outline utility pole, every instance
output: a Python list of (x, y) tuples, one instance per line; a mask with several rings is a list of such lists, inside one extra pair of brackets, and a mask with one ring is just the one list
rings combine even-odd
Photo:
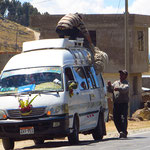
[(129, 73), (130, 72), (129, 67), (129, 47), (128, 44), (129, 46), (128, 41), (128, 15), (129, 17), (128, 8), (128, 0), (125, 0), (125, 68), (128, 72)]
[[(125, 26), (124, 24), (125, 28), (124, 30), (125, 32), (125, 69), (127, 70), (128, 74), (128, 81), (130, 85), (130, 65), (129, 67), (130, 63), (129, 50), (129, 45), (128, 30), (128, 25), (129, 27), (128, 20), (129, 15), (128, 8), (128, 0), (125, 0)], [(130, 100), (128, 107), (129, 105), (128, 110), (128, 114), (131, 118), (131, 102)], [(131, 90), (129, 87), (129, 98), (131, 101), (131, 94), (130, 96), (131, 92)]]
[(18, 40), (18, 25), (16, 25), (16, 42), (15, 47), (16, 45), (16, 52), (18, 49), (18, 42), (17, 44)]

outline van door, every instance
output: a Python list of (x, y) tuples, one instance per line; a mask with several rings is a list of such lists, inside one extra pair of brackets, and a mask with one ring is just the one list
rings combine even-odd
[(90, 101), (89, 105), (90, 104), (88, 109), (89, 109), (90, 112), (92, 112), (90, 116), (90, 122), (91, 126), (95, 127), (97, 125), (98, 117), (102, 101), (101, 96), (102, 93), (100, 91), (100, 86), (98, 81), (96, 75), (94, 68), (91, 66), (86, 66), (84, 67), (88, 81), (89, 86), (90, 90)]
[(89, 117), (91, 114), (90, 110), (89, 112), (90, 99), (90, 95), (91, 91), (90, 92), (89, 87), (87, 81), (87, 80), (83, 67), (79, 66), (80, 67), (73, 67), (73, 72), (78, 83), (78, 87), (77, 91), (78, 89), (77, 101), (78, 111), (80, 123), (80, 129), (81, 131), (86, 130), (90, 128), (91, 128), (91, 126), (90, 121), (91, 121)]
[[(86, 80), (81, 79), (80, 75), (78, 75), (77, 71), (76, 73), (77, 68), (74, 68), (72, 73), (72, 68), (70, 67), (66, 67), (64, 73), (65, 71), (65, 87), (66, 91), (65, 98), (66, 98), (68, 102), (69, 116), (69, 128), (72, 128), (73, 124), (74, 115), (77, 114), (79, 118), (84, 114), (82, 113), (86, 113), (84, 112), (88, 110), (85, 109), (85, 99), (89, 99), (88, 95), (84, 94), (83, 89), (85, 88), (86, 90), (87, 82), (85, 82), (85, 85), (82, 85), (83, 87), (80, 86), (80, 82), (84, 81)], [(78, 83), (78, 85), (77, 89), (73, 89), (73, 94), (70, 95), (69, 92), (69, 83), (73, 82), (74, 81)], [(80, 123), (80, 130), (83, 129), (83, 124), (81, 120)], [(80, 90), (81, 88), (81, 92)]]

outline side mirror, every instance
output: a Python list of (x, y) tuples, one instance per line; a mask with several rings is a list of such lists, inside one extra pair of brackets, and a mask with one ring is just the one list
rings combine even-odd
[(69, 96), (72, 97), (74, 94), (73, 89), (77, 89), (78, 85), (78, 83), (74, 81), (70, 82), (69, 80), (68, 85), (69, 85), (68, 88), (69, 92)]

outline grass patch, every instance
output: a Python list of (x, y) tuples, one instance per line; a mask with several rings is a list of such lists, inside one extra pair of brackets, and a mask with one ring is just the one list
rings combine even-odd
[(22, 49), (22, 43), (26, 41), (29, 41), (34, 40), (34, 33), (31, 31), (30, 31), (25, 27), (16, 23), (5, 19), (5, 20), (0, 19), (0, 52), (12, 52), (21, 51)]

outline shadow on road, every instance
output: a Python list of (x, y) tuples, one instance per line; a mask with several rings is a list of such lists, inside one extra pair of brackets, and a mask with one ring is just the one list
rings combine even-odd
[[(73, 146), (71, 145), (70, 145), (68, 141), (48, 141), (43, 144), (37, 146), (35, 145), (27, 147), (26, 147), (19, 149), (14, 149), (17, 150), (24, 150), (22, 149), (26, 150), (30, 150), (35, 149), (37, 150), (38, 149), (44, 148), (42, 149), (51, 148), (59, 148), (68, 146), (66, 147)], [(147, 137), (129, 137), (124, 139), (120, 139), (115, 137), (116, 138), (111, 137), (113, 138), (106, 138), (100, 141), (90, 140), (84, 140), (80, 141), (78, 145), (74, 145), (77, 146), (88, 145), (100, 142), (104, 142), (118, 140), (127, 140), (142, 139)]]
[[(36, 147), (36, 149), (40, 148), (38, 149), (45, 148), (54, 148), (61, 147), (70, 146), (70, 144), (66, 141), (59, 141), (51, 142), (53, 141), (50, 141), (46, 142), (43, 144), (35, 146), (37, 145), (35, 145), (27, 147), (21, 148), (24, 149), (28, 149), (26, 150), (31, 149), (35, 149)], [(18, 150), (20, 149), (16, 149), (14, 150)]]
[[(62, 147), (66, 147), (67, 146), (68, 147), (73, 145), (70, 145), (68, 141), (49, 141), (47, 142), (43, 143), (45, 144), (37, 145), (38, 146), (35, 145), (27, 147), (26, 147), (19, 149), (14, 149), (17, 150), (24, 150), (22, 149), (26, 150), (39, 149), (44, 148), (42, 149), (47, 148), (56, 148), (60, 147), (58, 148)], [(84, 141), (80, 141), (78, 145), (74, 145), (74, 146), (89, 145), (95, 143), (101, 142), (104, 140), (100, 141), (90, 140), (86, 140)]]
[(108, 141), (119, 140), (119, 138), (115, 137), (111, 137), (113, 138), (106, 138), (101, 141)]

